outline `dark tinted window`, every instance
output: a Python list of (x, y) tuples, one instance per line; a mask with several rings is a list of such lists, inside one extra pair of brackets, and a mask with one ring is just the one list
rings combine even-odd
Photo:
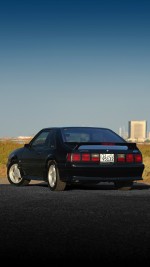
[(56, 145), (55, 134), (53, 130), (51, 130), (45, 142), (45, 145), (50, 148), (53, 149), (57, 146)]
[(40, 146), (44, 146), (46, 141), (49, 134), (49, 131), (44, 131), (42, 132), (36, 137), (32, 143), (32, 146), (36, 147)]
[(100, 128), (95, 128), (81, 127), (73, 128), (70, 127), (62, 129), (62, 133), (64, 142), (118, 142), (116, 143), (122, 142), (126, 142), (121, 137), (111, 130), (110, 129)]
[(38, 136), (33, 140), (32, 145), (34, 148), (43, 147), (43, 148), (47, 147), (51, 148), (55, 148), (56, 144), (55, 139), (55, 134), (53, 130), (45, 130), (38, 134)]

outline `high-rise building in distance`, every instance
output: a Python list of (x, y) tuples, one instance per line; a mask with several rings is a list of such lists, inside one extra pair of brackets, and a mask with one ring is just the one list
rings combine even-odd
[(146, 120), (142, 120), (140, 121), (129, 121), (129, 138), (131, 141), (140, 142), (144, 142), (147, 137), (147, 122)]

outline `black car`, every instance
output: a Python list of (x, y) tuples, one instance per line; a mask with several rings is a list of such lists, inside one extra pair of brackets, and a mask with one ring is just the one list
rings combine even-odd
[(50, 189), (54, 191), (63, 191), (67, 186), (80, 183), (87, 183), (89, 184), (103, 182), (114, 182), (116, 188), (132, 188), (133, 182), (137, 180), (142, 180), (142, 174), (144, 169), (144, 165), (142, 161), (142, 155), (135, 143), (128, 143), (111, 129), (91, 127), (57, 127), (53, 128), (46, 128), (39, 131), (31, 141), (23, 147), (14, 151), (9, 155), (7, 165), (7, 176), (10, 183), (19, 186), (28, 184), (32, 180), (42, 180), (47, 182)]

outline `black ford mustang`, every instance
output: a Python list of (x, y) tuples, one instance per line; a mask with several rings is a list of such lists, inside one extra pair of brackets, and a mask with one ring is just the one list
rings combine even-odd
[(32, 180), (42, 180), (47, 182), (50, 189), (54, 191), (61, 191), (65, 189), (66, 185), (70, 185), (76, 183), (85, 183), (114, 182), (116, 188), (132, 188), (133, 181), (142, 180), (142, 174), (144, 169), (144, 165), (142, 161), (142, 155), (135, 143), (129, 143), (127, 142), (113, 131), (107, 128), (85, 127), (59, 127), (55, 128), (48, 128), (42, 129), (28, 144), (23, 145), (25, 146), (14, 151), (9, 155), (7, 165), (7, 176), (10, 183), (18, 186), (27, 184)]

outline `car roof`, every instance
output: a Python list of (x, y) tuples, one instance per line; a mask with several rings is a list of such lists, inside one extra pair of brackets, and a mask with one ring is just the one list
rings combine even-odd
[(100, 129), (114, 131), (109, 128), (92, 126), (63, 126), (65, 127), (61, 126), (62, 127), (57, 126), (59, 127), (49, 127), (41, 129), (41, 131), (45, 130), (56, 129), (61, 129), (59, 130), (65, 129), (69, 129), (69, 128), (73, 129), (74, 128), (75, 129), (79, 128), (83, 129), (81, 128), (86, 129)]

